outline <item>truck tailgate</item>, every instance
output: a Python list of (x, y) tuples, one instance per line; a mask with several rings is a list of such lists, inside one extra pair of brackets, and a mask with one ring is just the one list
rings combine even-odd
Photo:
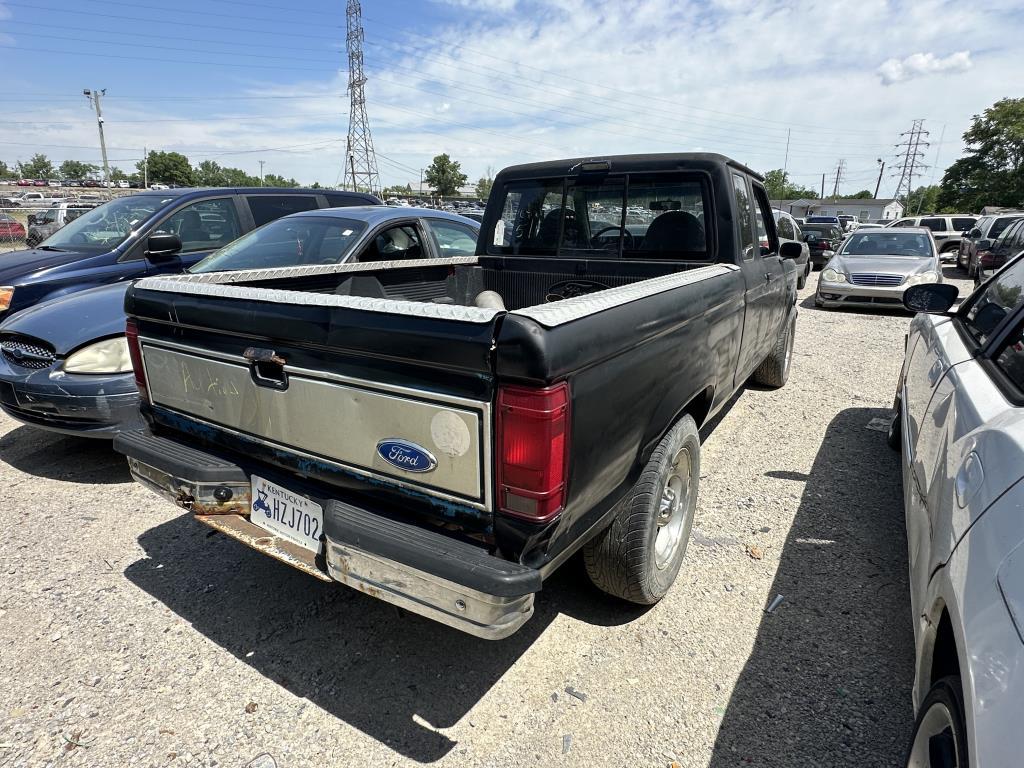
[[(125, 306), (136, 319), (151, 412), (170, 412), (256, 440), (267, 447), (306, 456), (340, 467), (365, 481), (366, 490), (389, 483), (456, 500), (483, 509), (491, 508), (491, 406), (493, 379), (491, 353), (499, 313), (463, 313), (463, 317), (437, 317), (439, 307), (412, 302), (386, 301), (377, 309), (367, 309), (365, 298), (313, 295), (287, 291), (173, 283), (173, 290), (159, 290), (160, 281), (144, 281), (132, 288)], [(281, 303), (292, 303), (283, 322)], [(229, 294), (243, 289), (245, 298)]]

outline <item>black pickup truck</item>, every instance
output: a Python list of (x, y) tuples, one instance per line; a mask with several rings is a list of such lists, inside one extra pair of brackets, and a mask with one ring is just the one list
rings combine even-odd
[[(115, 439), (137, 480), (192, 512), (198, 520), (323, 580), (337, 581), (483, 638), (505, 638), (528, 620), (544, 579), (582, 547), (591, 580), (605, 592), (636, 603), (655, 603), (667, 592), (680, 569), (693, 520), (700, 474), (699, 428), (749, 379), (780, 387), (788, 378), (795, 325), (798, 243), (779, 243), (769, 201), (758, 174), (718, 154), (663, 154), (549, 162), (507, 168), (494, 181), (475, 256), (337, 264), (147, 278), (135, 283), (126, 296), (129, 342), (148, 429)], [(288, 241), (284, 246), (305, 252), (312, 245)]]

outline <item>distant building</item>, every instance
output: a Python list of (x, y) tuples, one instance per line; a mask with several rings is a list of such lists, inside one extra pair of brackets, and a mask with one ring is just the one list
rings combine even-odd
[(799, 199), (795, 200), (771, 200), (772, 207), (788, 212), (795, 217), (850, 215), (856, 216), (861, 221), (889, 221), (897, 219), (903, 215), (904, 207), (899, 201), (892, 199)]

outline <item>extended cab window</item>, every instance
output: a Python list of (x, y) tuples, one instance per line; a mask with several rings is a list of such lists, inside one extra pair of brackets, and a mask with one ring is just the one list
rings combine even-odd
[(487, 252), (494, 254), (554, 255), (582, 258), (619, 257), (637, 259), (711, 260), (713, 256), (704, 224), (710, 217), (709, 195), (703, 178), (688, 173), (613, 175), (601, 173), (582, 173), (577, 177), (509, 182), (503, 189), (502, 214), (493, 231), (487, 235)]
[(257, 227), (284, 216), (302, 211), (317, 209), (318, 205), (316, 198), (311, 195), (248, 195), (247, 199), (254, 221)]
[(984, 344), (1007, 315), (1011, 314), (1024, 301), (1024, 259), (1020, 259), (1008, 266), (991, 281), (984, 290), (975, 296), (966, 310), (960, 313), (960, 319), (964, 327), (978, 344)]
[(739, 236), (744, 260), (753, 257), (752, 205), (745, 178), (737, 173), (732, 175), (737, 216), (739, 227)]

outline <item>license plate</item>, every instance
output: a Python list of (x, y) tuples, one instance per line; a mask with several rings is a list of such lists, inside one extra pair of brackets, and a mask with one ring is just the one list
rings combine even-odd
[(321, 506), (310, 500), (283, 487), (254, 475), (251, 478), (252, 491), (251, 522), (268, 531), (316, 553), (321, 551), (323, 533), (323, 512)]

